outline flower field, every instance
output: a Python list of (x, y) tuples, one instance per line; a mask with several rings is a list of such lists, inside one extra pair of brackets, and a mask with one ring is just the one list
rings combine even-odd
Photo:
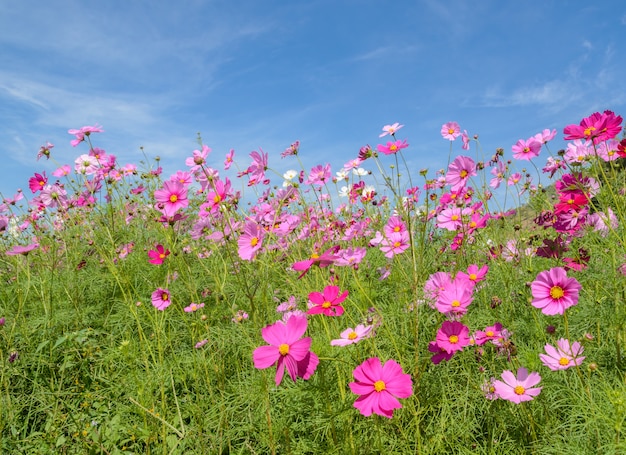
[[(0, 452), (16, 454), (271, 454), (464, 453), (501, 454), (626, 453), (626, 235), (626, 147), (620, 115), (605, 110), (557, 130), (544, 130), (527, 139), (512, 138), (506, 149), (487, 151), (454, 121), (441, 126), (442, 150), (449, 153), (448, 165), (442, 170), (414, 169), (406, 164), (412, 146), (398, 122), (373, 133), (374, 145), (356, 146), (354, 157), (346, 163), (320, 163), (306, 170), (300, 160), (304, 145), (296, 141), (275, 157), (263, 151), (220, 153), (203, 144), (186, 154), (173, 175), (164, 175), (159, 158), (121, 164), (113, 152), (98, 148), (98, 135), (111, 134), (98, 125), (69, 130), (70, 144), (41, 146), (35, 159), (56, 163), (54, 173), (36, 172), (14, 196), (3, 195), (0, 210), (0, 393)], [(550, 149), (558, 134), (568, 143), (564, 150)]]

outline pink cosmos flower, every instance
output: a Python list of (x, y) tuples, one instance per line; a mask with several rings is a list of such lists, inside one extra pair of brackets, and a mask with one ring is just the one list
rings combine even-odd
[(152, 264), (158, 265), (162, 264), (164, 260), (170, 253), (170, 251), (165, 249), (162, 244), (158, 244), (155, 250), (149, 250), (148, 255), (150, 259), (148, 262)]
[(475, 285), (484, 280), (488, 271), (488, 267), (489, 266), (485, 265), (479, 268), (478, 265), (473, 264), (468, 267), (467, 272), (458, 272), (457, 276), (461, 277), (466, 278)]
[(194, 312), (201, 308), (202, 308), (206, 305), (203, 303), (198, 303), (200, 304), (194, 303), (192, 302), (191, 304), (184, 308), (185, 313), (186, 312)]
[(407, 398), (413, 394), (411, 376), (403, 372), (401, 366), (394, 360), (389, 360), (382, 366), (379, 357), (374, 357), (365, 361), (352, 372), (356, 381), (349, 384), (351, 391), (359, 396), (353, 406), (358, 409), (362, 415), (369, 416), (373, 413), (392, 419), (394, 409), (398, 409), (402, 407), (397, 398)]
[(335, 339), (330, 342), (331, 346), (345, 346), (356, 343), (360, 341), (365, 338), (369, 337), (374, 327), (362, 324), (358, 324), (354, 329), (348, 328), (340, 333), (340, 339)]
[(495, 393), (501, 398), (512, 402), (518, 404), (524, 401), (530, 401), (541, 392), (542, 387), (532, 388), (540, 382), (541, 378), (539, 374), (535, 372), (529, 374), (526, 368), (520, 367), (517, 371), (517, 377), (509, 370), (504, 371), (501, 376), (503, 381), (497, 380), (493, 381), (493, 385), (495, 389)]
[(572, 277), (567, 277), (567, 273), (565, 269), (561, 267), (557, 267), (546, 271), (540, 272), (535, 280), (531, 284), (531, 289), (533, 297), (532, 306), (541, 309), (543, 314), (548, 315), (564, 314), (566, 309), (578, 303), (579, 293), (582, 287), (578, 281)]
[(459, 136), (461, 135), (459, 123), (455, 122), (448, 122), (443, 124), (441, 130), (441, 134), (443, 138), (448, 140), (453, 141)]
[(520, 139), (516, 144), (512, 146), (513, 158), (520, 160), (530, 160), (533, 158), (538, 156), (540, 152), (542, 144), (533, 137), (527, 140)]
[(475, 332), (473, 337), (476, 345), (483, 345), (489, 341), (499, 341), (502, 336), (502, 323), (497, 322), (492, 326), (488, 326), (482, 331), (478, 330)]
[(41, 158), (45, 156), (47, 160), (48, 159), (50, 158), (50, 150), (55, 147), (52, 143), (48, 142), (47, 143), (47, 144), (41, 146), (37, 155), (37, 161)]
[(457, 156), (449, 166), (448, 171), (445, 177), (446, 179), (446, 184), (451, 185), (451, 191), (458, 191), (465, 187), (468, 179), (473, 176), (477, 176), (474, 162), (470, 157), (464, 156)]
[(379, 144), (377, 147), (378, 151), (386, 155), (390, 155), (395, 154), (402, 149), (406, 148), (410, 145), (405, 140), (401, 141), (399, 140), (395, 140), (397, 141), (389, 142), (385, 145)]
[(436, 336), (436, 342), (439, 347), (449, 353), (454, 353), (461, 350), (470, 344), (469, 329), (463, 324), (457, 321), (444, 321)]
[(462, 149), (465, 150), (469, 150), (470, 148), (470, 144), (469, 146), (470, 139), (468, 135), (466, 130), (465, 129), (461, 136), (462, 138)]
[(296, 262), (291, 266), (294, 270), (303, 272), (297, 278), (302, 278), (309, 270), (313, 265), (317, 265), (321, 268), (327, 267), (333, 264), (338, 258), (336, 254), (339, 250), (341, 246), (337, 245), (328, 249), (324, 252), (321, 255), (317, 253), (313, 253), (310, 259)]
[(52, 173), (53, 176), (58, 177), (63, 177), (68, 175), (71, 171), (71, 167), (68, 165), (63, 165), (57, 169), (53, 172)]
[(585, 358), (582, 354), (584, 349), (579, 342), (575, 342), (572, 344), (566, 339), (561, 338), (557, 342), (557, 347), (547, 344), (544, 347), (547, 354), (538, 354), (543, 364), (554, 371), (567, 369), (574, 366), (579, 366)]
[(393, 232), (388, 235), (383, 237), (380, 243), (380, 250), (384, 253), (386, 258), (392, 258), (396, 255), (401, 253), (408, 249), (410, 245), (410, 240), (409, 235), (407, 231), (400, 232)]
[(292, 316), (286, 322), (278, 321), (262, 329), (262, 337), (270, 346), (259, 346), (253, 353), (254, 366), (258, 369), (265, 369), (275, 365), (277, 367), (275, 379), (276, 386), (281, 383), (284, 374), (285, 366), (291, 379), (295, 381), (298, 376), (306, 380), (314, 373), (319, 361), (317, 355), (310, 351), (311, 337), (301, 338), (306, 331), (308, 323), (306, 317)]
[(102, 132), (104, 131), (101, 126), (97, 125), (91, 126), (85, 126), (79, 129), (72, 129), (68, 130), (68, 134), (71, 134), (75, 136), (75, 139), (71, 141), (71, 146), (75, 147), (81, 142), (85, 140), (85, 136), (89, 136), (91, 133)]
[(85, 175), (92, 175), (97, 173), (99, 168), (100, 168), (100, 164), (96, 158), (87, 154), (84, 154), (75, 159), (75, 169), (77, 173)]
[(224, 163), (224, 170), (228, 170), (232, 166), (234, 159), (234, 149), (231, 149), (226, 156)]
[(265, 233), (261, 226), (257, 223), (253, 221), (248, 221), (244, 227), (244, 232), (238, 239), (238, 253), (241, 259), (245, 260), (252, 261), (263, 245), (263, 240)]
[(152, 305), (156, 308), (161, 311), (165, 310), (171, 303), (171, 296), (169, 290), (161, 288), (157, 288), (151, 295)]
[(40, 247), (38, 243), (31, 243), (33, 244), (25, 245), (16, 245), (11, 248), (11, 249), (6, 251), (6, 255), (10, 256), (23, 255), (25, 256), (32, 251)]
[(542, 144), (545, 144), (555, 138), (557, 133), (556, 129), (551, 130), (547, 129), (545, 129), (540, 133), (536, 133), (538, 134), (534, 135), (534, 139)]
[(396, 132), (404, 126), (405, 125), (400, 125), (399, 123), (395, 123), (392, 125), (386, 125), (382, 128), (383, 132), (378, 136), (382, 138), (387, 135), (395, 135)]
[(592, 140), (596, 144), (603, 141), (611, 139), (617, 136), (621, 130), (622, 117), (615, 115), (612, 111), (606, 110), (601, 115), (598, 111), (580, 121), (580, 125), (569, 125), (564, 128), (565, 140), (583, 139)]
[(154, 191), (154, 196), (157, 202), (157, 206), (162, 213), (167, 217), (172, 217), (180, 209), (188, 206), (187, 191), (186, 187), (177, 181), (168, 180), (163, 183), (163, 188)]
[(202, 150), (194, 150), (191, 157), (186, 158), (185, 164), (190, 168), (190, 173), (202, 167), (206, 163), (206, 159), (211, 150), (208, 146), (202, 144)]
[(305, 183), (308, 184), (322, 185), (326, 182), (331, 180), (331, 167), (328, 163), (324, 165), (318, 165), (312, 168), (308, 177)]
[(311, 306), (307, 312), (307, 314), (323, 314), (327, 316), (341, 316), (344, 312), (344, 308), (340, 305), (347, 297), (349, 292), (346, 290), (339, 296), (340, 288), (337, 286), (325, 286), (323, 293), (315, 292), (311, 292), (308, 297), (313, 306)]
[(466, 313), (468, 306), (472, 303), (473, 299), (472, 295), (474, 285), (472, 282), (461, 277), (455, 277), (454, 281), (447, 285), (438, 294), (437, 300), (435, 304), (436, 309), (443, 314), (462, 315)]

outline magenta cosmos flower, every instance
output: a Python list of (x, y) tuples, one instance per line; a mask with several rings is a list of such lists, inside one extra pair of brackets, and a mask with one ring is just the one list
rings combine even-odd
[(360, 341), (365, 338), (369, 337), (372, 331), (373, 327), (361, 324), (358, 324), (354, 329), (348, 328), (341, 333), (339, 339), (332, 340), (330, 343), (333, 346), (345, 346), (356, 343)]
[(307, 314), (323, 314), (327, 316), (339, 316), (344, 313), (344, 309), (340, 304), (345, 300), (348, 295), (348, 291), (344, 291), (340, 296), (340, 288), (337, 286), (326, 286), (323, 291), (323, 293), (315, 292), (311, 292), (308, 297), (313, 306), (311, 306), (307, 312)]
[(339, 251), (340, 247), (341, 246), (337, 245), (328, 249), (320, 255), (316, 252), (312, 254), (310, 259), (302, 261), (295, 262), (292, 266), (294, 270), (303, 272), (297, 278), (302, 278), (309, 270), (313, 265), (317, 265), (321, 268), (327, 267), (331, 265), (340, 257), (335, 254)]
[(463, 324), (457, 321), (444, 321), (436, 336), (436, 342), (439, 348), (444, 350), (448, 353), (454, 353), (461, 350), (470, 344), (469, 329)]
[(557, 267), (539, 273), (535, 281), (531, 282), (531, 289), (533, 297), (532, 305), (540, 310), (546, 315), (564, 314), (566, 309), (578, 303), (579, 293), (582, 287), (578, 281), (572, 277), (567, 277), (567, 273), (565, 269), (561, 267)]
[(187, 207), (188, 203), (187, 194), (187, 189), (180, 182), (168, 180), (163, 183), (163, 188), (155, 191), (154, 196), (157, 202), (157, 206), (162, 213), (167, 217), (171, 217), (181, 208)]
[(554, 371), (567, 369), (574, 366), (579, 366), (585, 358), (582, 354), (584, 349), (579, 342), (575, 342), (572, 344), (566, 339), (561, 338), (557, 342), (557, 347), (547, 344), (545, 346), (545, 350), (547, 354), (538, 354), (543, 364)]
[(308, 323), (306, 317), (292, 316), (286, 322), (278, 321), (262, 329), (262, 337), (270, 346), (259, 346), (253, 353), (254, 366), (258, 369), (265, 369), (275, 365), (277, 366), (275, 382), (278, 386), (282, 380), (285, 368), (293, 381), (298, 377), (308, 380), (315, 370), (319, 362), (318, 357), (310, 351), (311, 337), (301, 338), (306, 331)]
[(378, 151), (386, 155), (390, 155), (395, 154), (402, 149), (406, 148), (410, 145), (405, 140), (401, 141), (397, 140), (392, 142), (390, 141), (385, 145), (379, 144), (377, 147)]
[(393, 417), (393, 410), (402, 407), (397, 398), (406, 398), (412, 395), (412, 380), (410, 375), (403, 372), (401, 366), (394, 360), (389, 360), (382, 366), (379, 358), (374, 357), (365, 361), (352, 372), (356, 381), (349, 384), (351, 391), (359, 396), (353, 406), (358, 409), (362, 415), (369, 416), (373, 413), (389, 418)]
[(150, 259), (148, 262), (152, 264), (158, 265), (162, 264), (164, 260), (170, 253), (170, 251), (165, 249), (161, 244), (158, 244), (155, 250), (149, 250), (148, 255)]
[(171, 296), (169, 290), (161, 288), (157, 288), (151, 295), (152, 305), (156, 308), (161, 311), (165, 310), (171, 303)]
[(493, 385), (495, 389), (495, 393), (501, 398), (512, 402), (518, 404), (523, 401), (530, 401), (541, 392), (541, 387), (532, 388), (539, 383), (541, 379), (540, 375), (535, 372), (529, 374), (526, 368), (520, 367), (517, 372), (517, 377), (509, 370), (504, 371), (501, 376), (503, 381), (497, 380), (493, 381)]

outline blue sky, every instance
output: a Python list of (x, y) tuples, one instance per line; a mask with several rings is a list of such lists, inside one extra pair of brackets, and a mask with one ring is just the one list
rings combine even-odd
[[(330, 161), (335, 172), (365, 144), (377, 145), (382, 125), (398, 122), (406, 125), (397, 135), (411, 143), (405, 153), (412, 169), (445, 167), (450, 145), (438, 134), (442, 124), (453, 119), (471, 134), (479, 134), (486, 158), (499, 146), (510, 152), (511, 145), (546, 128), (557, 128), (562, 139), (562, 127), (598, 110), (610, 109), (626, 115), (626, 3), (617, 0), (589, 3), (564, 0), (534, 0), (521, 2), (448, 0), (374, 1), (182, 0), (178, 2), (57, 0), (50, 2), (0, 2), (0, 46), (3, 64), (0, 68), (0, 191), (7, 198), (19, 187), (29, 194), (27, 179), (35, 172), (55, 170), (55, 164), (34, 159), (41, 144), (54, 143), (53, 155), (59, 164), (71, 164), (86, 147), (71, 148), (68, 129), (99, 123), (107, 132), (94, 137), (96, 145), (118, 156), (120, 164), (142, 160), (141, 146), (148, 156), (160, 156), (166, 173), (184, 168), (184, 160), (197, 147), (197, 132), (212, 149), (213, 166), (220, 169), (226, 152), (234, 147), (239, 165), (248, 166), (248, 153), (261, 147), (270, 154), (270, 166), (282, 173), (297, 163), (279, 159), (279, 153), (297, 139), (301, 141), (301, 157), (306, 167)], [(454, 143), (454, 153), (461, 153), (460, 141)]]

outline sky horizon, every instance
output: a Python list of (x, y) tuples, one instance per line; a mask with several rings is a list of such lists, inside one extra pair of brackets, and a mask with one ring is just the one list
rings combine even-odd
[[(478, 134), (486, 160), (501, 146), (510, 157), (512, 145), (547, 128), (558, 130), (552, 152), (564, 147), (563, 128), (596, 111), (610, 110), (626, 115), (625, 49), (626, 3), (611, 1), (581, 7), (575, 1), (479, 2), (398, 1), (391, 4), (368, 0), (356, 1), (185, 1), (173, 6), (143, 2), (58, 0), (33, 6), (24, 1), (0, 4), (0, 39), (5, 63), (0, 71), (0, 150), (5, 160), (0, 173), (0, 193), (7, 199), (20, 187), (29, 199), (28, 177), (45, 170), (49, 176), (58, 165), (72, 163), (87, 147), (71, 147), (68, 129), (100, 124), (106, 132), (92, 136), (95, 145), (118, 157), (120, 165), (143, 161), (142, 149), (149, 158), (160, 156), (165, 176), (185, 167), (184, 161), (198, 147), (197, 134), (211, 148), (210, 165), (221, 171), (226, 153), (232, 148), (241, 169), (248, 167), (250, 151), (262, 149), (270, 154), (270, 166), (280, 174), (296, 166), (295, 160), (280, 160), (280, 153), (297, 139), (301, 144), (300, 156), (307, 171), (316, 164), (332, 163), (333, 173), (358, 154), (360, 146), (384, 143), (378, 136), (384, 125), (400, 122), (406, 126), (396, 134), (411, 145), (404, 153), (414, 174), (424, 167), (432, 173), (447, 164), (450, 144), (440, 136), (441, 124), (454, 120), (471, 135)], [(35, 160), (40, 146), (52, 142), (54, 161)], [(475, 145), (466, 153), (457, 139), (452, 153), (476, 157)], [(541, 170), (546, 158), (544, 151), (536, 163)]]

